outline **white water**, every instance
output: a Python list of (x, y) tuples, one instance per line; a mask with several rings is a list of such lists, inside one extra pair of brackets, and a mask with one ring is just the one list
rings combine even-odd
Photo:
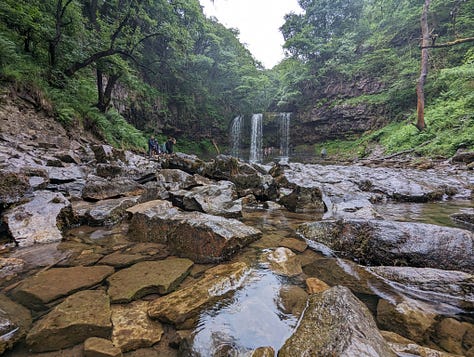
[(240, 152), (241, 134), (242, 128), (243, 118), (244, 117), (239, 115), (234, 118), (231, 127), (231, 135), (232, 145), (231, 154), (233, 157), (240, 158)]
[(249, 162), (253, 163), (262, 162), (262, 124), (263, 114), (259, 114), (253, 114), (251, 120), (251, 138), (250, 153)]
[(287, 163), (289, 158), (289, 154), (290, 132), (290, 121), (291, 113), (279, 113), (279, 123), (280, 145), (280, 163)]

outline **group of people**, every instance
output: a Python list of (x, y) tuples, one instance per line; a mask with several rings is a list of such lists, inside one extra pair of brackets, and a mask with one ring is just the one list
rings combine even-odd
[(158, 142), (153, 135), (149, 138), (148, 143), (148, 153), (150, 157), (166, 153), (167, 154), (172, 154), (174, 150), (174, 145), (176, 144), (176, 140), (174, 137), (168, 136), (167, 141), (161, 146)]

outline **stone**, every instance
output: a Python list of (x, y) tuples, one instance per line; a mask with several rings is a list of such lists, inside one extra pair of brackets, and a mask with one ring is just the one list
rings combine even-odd
[(128, 237), (133, 241), (166, 243), (172, 254), (188, 258), (197, 263), (213, 263), (222, 261), (234, 255), (238, 250), (261, 237), (261, 231), (246, 225), (235, 219), (220, 217), (198, 212), (184, 212), (172, 207), (170, 202), (156, 200), (137, 205), (127, 210), (133, 216), (130, 220)]
[(72, 212), (70, 202), (60, 193), (56, 193), (48, 191), (36, 191), (32, 200), (26, 203), (10, 209), (5, 213), (4, 220), (15, 242), (21, 247), (25, 247), (30, 246), (36, 243), (47, 243), (58, 242), (62, 240), (62, 234), (59, 227), (67, 227), (72, 221)]
[(319, 279), (314, 277), (311, 277), (306, 279), (306, 284), (308, 293), (311, 294), (320, 293), (329, 289), (331, 287), (328, 285), (323, 281)]
[(140, 184), (130, 179), (119, 177), (111, 179), (106, 179), (96, 176), (90, 175), (82, 192), (82, 199), (90, 201), (97, 201), (107, 199), (122, 197), (138, 196), (145, 192), (145, 188)]
[(120, 348), (122, 352), (126, 352), (143, 348), (150, 347), (159, 342), (164, 332), (163, 328), (160, 322), (152, 320), (148, 317), (147, 313), (149, 302), (145, 301), (138, 301), (125, 305), (112, 305), (112, 322), (113, 326), (112, 339), (114, 345)]
[(110, 340), (102, 338), (95, 337), (91, 337), (84, 341), (84, 357), (122, 357), (123, 355), (121, 350), (113, 344)]
[(106, 163), (118, 161), (125, 161), (125, 155), (124, 151), (116, 149), (109, 145), (100, 144), (96, 145), (90, 146), (95, 156), (97, 163)]
[(72, 202), (72, 208), (77, 218), (81, 223), (93, 226), (112, 225), (121, 221), (127, 215), (125, 210), (135, 205), (139, 202), (140, 196), (132, 196), (130, 197), (122, 197), (114, 199), (106, 199), (96, 202), (78, 201)]
[(450, 270), (457, 270), (474, 273), (474, 233), (465, 230), (421, 223), (387, 221), (379, 220), (352, 220), (325, 221), (305, 223), (299, 226), (296, 231), (309, 242), (315, 242), (324, 246), (335, 252), (341, 257), (351, 259), (361, 264), (374, 266), (383, 265), (402, 265), (406, 266), (436, 268)]
[(109, 286), (108, 293), (112, 303), (126, 303), (135, 300), (152, 293), (167, 294), (174, 290), (188, 274), (193, 262), (188, 259), (180, 258), (170, 258), (162, 261), (149, 261), (137, 263), (129, 268), (123, 269), (110, 276), (107, 280)]
[(114, 268), (107, 266), (97, 266), (89, 267), (77, 266), (79, 267), (61, 268), (53, 268), (37, 274), (25, 280), (16, 288), (11, 293), (15, 300), (32, 309), (37, 310), (44, 309), (48, 303), (71, 294), (77, 291), (87, 289), (100, 283), (110, 275), (114, 273)]
[(112, 330), (110, 304), (109, 299), (103, 290), (87, 290), (78, 292), (70, 296), (35, 323), (26, 338), (26, 343), (33, 352), (37, 352), (54, 351), (70, 347), (84, 341), (90, 337), (97, 337), (108, 338)]
[(288, 286), (282, 286), (279, 292), (279, 297), (278, 306), (284, 313), (293, 315), (299, 317), (305, 309), (308, 296), (308, 294), (305, 290), (298, 286), (294, 285)]
[(366, 356), (395, 357), (396, 355), (383, 338), (378, 330), (374, 320), (367, 308), (345, 287), (337, 286), (318, 294), (309, 295), (307, 306), (293, 335), (289, 338), (278, 352), (278, 357), (309, 356)]
[(436, 324), (434, 337), (433, 339), (435, 343), (443, 349), (449, 352), (461, 355), (467, 355), (468, 350), (474, 347), (474, 325), (470, 323), (458, 321), (453, 318), (444, 318)]
[(287, 208), (290, 212), (309, 212), (313, 211), (318, 212), (324, 212), (324, 206), (322, 194), (321, 190), (317, 187), (307, 186), (298, 186), (292, 190), (289, 194), (282, 196), (278, 202)]
[(194, 176), (179, 169), (163, 169), (156, 173), (157, 181), (164, 187), (168, 190), (188, 189), (192, 187), (198, 185)]
[(256, 349), (250, 354), (250, 357), (273, 357), (275, 356), (275, 352), (273, 348), (271, 347), (260, 347)]
[(281, 240), (279, 244), (283, 247), (285, 247), (297, 252), (300, 253), (304, 252), (308, 246), (308, 245), (304, 240), (293, 238), (285, 238)]
[(14, 203), (18, 203), (22, 199), (25, 194), (31, 190), (31, 186), (28, 179), (25, 175), (19, 173), (9, 172), (4, 170), (0, 170), (0, 207), (5, 207)]
[(150, 302), (148, 314), (152, 319), (157, 319), (165, 323), (170, 323), (178, 326), (184, 323), (186, 320), (195, 318), (200, 311), (214, 302), (220, 297), (239, 288), (248, 273), (248, 266), (242, 262), (238, 262), (230, 264), (219, 265), (206, 271), (203, 277), (199, 279), (194, 283), (174, 292)]
[(19, 341), (25, 337), (32, 323), (32, 319), (30, 311), (21, 305), (11, 300), (3, 294), (0, 294), (0, 355), (8, 349), (10, 349)]
[(297, 255), (287, 248), (283, 247), (279, 247), (274, 250), (265, 254), (264, 258), (269, 264), (270, 269), (276, 274), (291, 277), (296, 276), (302, 273), (301, 263), (300, 262)]

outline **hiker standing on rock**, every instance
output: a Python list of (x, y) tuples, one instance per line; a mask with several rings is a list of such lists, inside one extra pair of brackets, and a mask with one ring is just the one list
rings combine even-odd
[(166, 153), (171, 154), (173, 153), (173, 149), (175, 144), (176, 144), (176, 139), (170, 136), (168, 136), (168, 138), (165, 144), (166, 152)]

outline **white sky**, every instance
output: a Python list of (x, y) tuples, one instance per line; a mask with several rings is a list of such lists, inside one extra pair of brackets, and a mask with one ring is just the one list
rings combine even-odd
[(266, 68), (270, 69), (284, 58), (282, 46), (284, 42), (283, 37), (279, 30), (284, 22), (284, 15), (291, 12), (301, 13), (302, 11), (296, 0), (215, 0), (213, 5), (210, 0), (200, 0), (201, 5), (204, 7), (204, 13), (208, 16), (214, 16), (226, 27), (236, 28), (240, 31), (239, 40), (246, 46), (256, 59), (263, 63)]

